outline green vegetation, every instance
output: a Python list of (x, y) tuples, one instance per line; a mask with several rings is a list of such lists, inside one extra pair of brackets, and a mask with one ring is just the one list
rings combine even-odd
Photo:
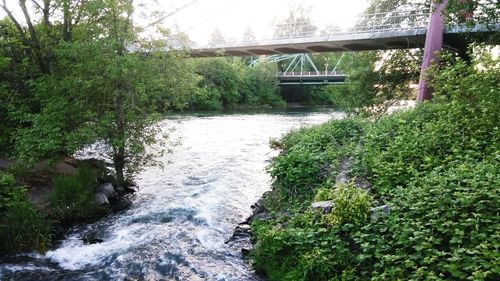
[(73, 176), (64, 175), (56, 176), (53, 180), (51, 198), (52, 217), (64, 225), (68, 225), (75, 222), (84, 221), (95, 215), (97, 206), (94, 201), (95, 188), (97, 184), (95, 175), (91, 169), (86, 167), (81, 167), (77, 175)]
[[(340, 85), (331, 85), (315, 89), (312, 96), (319, 96), (328, 103), (344, 111), (356, 114), (362, 116), (380, 116), (384, 114), (390, 106), (393, 106), (402, 100), (413, 99), (414, 95), (410, 85), (418, 83), (420, 68), (420, 64), (422, 57), (422, 50), (418, 49), (412, 49), (408, 50), (374, 51), (351, 53), (345, 53), (346, 59), (342, 60), (339, 69), (345, 69), (344, 74), (348, 75), (345, 83)], [(380, 66), (376, 68), (376, 64), (383, 62)]]
[(42, 252), (46, 250), (51, 241), (52, 235), (51, 225), (47, 219), (34, 208), (28, 199), (24, 188), (16, 186), (13, 176), (4, 172), (0, 172), (0, 250), (17, 251), (36, 250)]
[[(24, 1), (0, 1), (0, 9), (6, 17), (0, 20), (0, 157), (8, 157), (15, 162), (15, 169), (26, 171), (40, 163), (70, 156), (82, 148), (97, 142), (108, 148), (105, 153), (113, 162), (117, 187), (120, 191), (129, 179), (146, 164), (155, 164), (154, 157), (145, 147), (165, 140), (157, 121), (170, 110), (197, 109), (225, 109), (239, 107), (260, 107), (281, 106), (285, 102), (278, 96), (274, 65), (263, 64), (250, 69), (242, 61), (225, 59), (189, 60), (182, 51), (164, 51), (170, 48), (166, 42), (182, 41), (182, 36), (177, 36), (158, 26), (161, 15), (152, 13), (150, 19), (153, 24), (146, 29), (133, 24), (134, 6), (131, 0), (94, 0), (90, 1), (48, 0), (35, 3)], [(43, 251), (50, 240), (50, 227), (54, 222), (65, 226), (91, 218), (99, 210), (94, 203), (95, 176), (81, 168), (78, 176), (56, 176), (51, 184), (53, 189), (48, 210), (35, 210), (28, 201), (24, 191), (16, 187), (13, 177), (2, 173), (2, 187), (0, 191), (0, 204), (2, 235), (1, 250), (35, 249)]]
[(55, 229), (53, 225), (68, 227), (75, 223), (88, 221), (96, 217), (101, 211), (106, 213), (106, 209), (99, 208), (94, 201), (95, 188), (98, 184), (94, 170), (88, 166), (82, 165), (76, 175), (60, 175), (53, 177), (51, 185), (52, 189), (48, 206), (35, 208), (28, 198), (26, 189), (17, 185), (14, 178), (11, 174), (0, 171), (0, 251), (22, 251), (35, 250), (43, 253), (51, 243)]
[(286, 104), (278, 94), (278, 86), (276, 78), (276, 69), (274, 65), (270, 64), (260, 63), (253, 67), (249, 67), (241, 60), (237, 58), (228, 59), (226, 58), (214, 58), (210, 59), (198, 59), (195, 63), (196, 71), (202, 78), (199, 84), (200, 90), (197, 95), (194, 95), (190, 103), (190, 108), (197, 110), (216, 110), (247, 107), (272, 107), (283, 106)]
[(306, 207), (314, 196), (313, 191), (324, 184), (328, 185), (335, 176), (336, 171), (331, 169), (339, 164), (340, 159), (349, 149), (350, 144), (357, 142), (358, 138), (362, 134), (363, 126), (363, 122), (357, 119), (346, 119), (341, 122), (333, 121), (308, 129), (301, 129), (293, 132), (287, 135), (279, 142), (275, 141), (274, 146), (282, 149), (282, 154), (273, 161), (269, 168), (269, 172), (274, 179), (274, 191), (272, 200), (274, 208), (279, 212), (281, 204), (291, 204), (300, 210)]
[[(173, 110), (194, 109), (225, 109), (239, 107), (261, 107), (280, 106), (284, 103), (278, 95), (274, 66), (263, 64), (250, 69), (240, 60), (229, 60), (224, 58), (189, 60), (182, 51), (165, 52), (169, 47), (166, 42), (170, 40), (183, 40), (164, 29), (146, 31), (135, 25), (132, 19), (134, 12), (133, 1), (95, 0), (90, 1), (48, 0), (39, 5), (28, 6), (24, 0), (14, 3), (0, 2), (0, 7), (7, 15), (0, 23), (0, 126), (2, 132), (0, 139), (1, 156), (8, 156), (24, 166), (31, 166), (44, 159), (56, 159), (70, 155), (89, 144), (101, 142), (109, 147), (107, 154), (113, 161), (119, 188), (143, 166), (152, 163), (152, 157), (144, 147), (159, 141), (158, 121), (161, 115)], [(157, 40), (147, 39), (141, 31), (156, 33)], [(26, 14), (11, 13), (14, 9), (27, 10)], [(150, 21), (158, 24), (153, 14)]]
[[(256, 244), (251, 256), (255, 268), (272, 280), (487, 280), (500, 279), (500, 254), (499, 231), (500, 181), (498, 153), (500, 146), (498, 130), (500, 69), (497, 62), (490, 57), (487, 47), (473, 46), (472, 62), (467, 63), (448, 54), (442, 56), (443, 64), (432, 73), (435, 98), (433, 102), (420, 104), (416, 108), (393, 114), (370, 122), (349, 118), (294, 132), (284, 137), (283, 142), (273, 141), (274, 146), (281, 148), (283, 152), (272, 162), (270, 170), (274, 180), (273, 190), (265, 205), (273, 219), (254, 220), (252, 227)], [(336, 173), (342, 160), (348, 156), (353, 157), (352, 176), (367, 179), (372, 185), (368, 193), (351, 185), (334, 185)], [(325, 214), (309, 209), (311, 202), (330, 199), (334, 202), (332, 212)], [(388, 204), (391, 213), (369, 218), (370, 208)], [(355, 123), (354, 130), (339, 130), (339, 128), (352, 128)]]

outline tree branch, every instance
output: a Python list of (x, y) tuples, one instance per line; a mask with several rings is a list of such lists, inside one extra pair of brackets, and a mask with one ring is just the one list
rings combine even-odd
[(35, 29), (31, 20), (28, 10), (26, 6), (26, 0), (19, 0), (19, 4), (23, 12), (30, 35), (30, 46), (33, 48), (36, 59), (39, 65), (42, 72), (45, 73), (50, 73), (50, 69), (49, 65), (45, 63), (42, 54), (42, 48)]
[(23, 29), (17, 20), (13, 15), (11, 11), (7, 8), (6, 1), (7, 0), (3, 0), (1, 6), (2, 8), (6, 13), (10, 19), (14, 24), (20, 35), (21, 39), (25, 44), (29, 44), (29, 42), (27, 38)]
[(33, 1), (31, 2), (41, 10), (43, 10), (42, 6), (35, 0), (31, 0)]

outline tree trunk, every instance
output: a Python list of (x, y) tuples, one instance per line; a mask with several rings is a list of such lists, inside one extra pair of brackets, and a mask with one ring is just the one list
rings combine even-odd
[(125, 150), (123, 146), (116, 148), (113, 159), (116, 176), (117, 191), (118, 190), (120, 191), (124, 189), (125, 177), (124, 179), (125, 159)]
[(69, 42), (71, 39), (71, 16), (69, 3), (68, 1), (64, 1), (63, 4), (63, 23), (62, 32), (63, 40), (67, 42)]
[(126, 141), (125, 122), (125, 118), (123, 104), (123, 94), (120, 90), (117, 94), (115, 102), (115, 111), (116, 133), (116, 140), (114, 150), (114, 154), (113, 158), (116, 175), (117, 185), (117, 190), (123, 190), (125, 181), (124, 175), (124, 171), (126, 162), (125, 149)]
[(26, 5), (26, 0), (20, 0), (19, 3), (22, 11), (24, 15), (29, 34), (30, 34), (30, 46), (33, 49), (36, 61), (39, 65), (41, 72), (45, 74), (50, 74), (50, 61), (44, 61), (41, 45), (37, 35), (37, 33), (33, 24)]

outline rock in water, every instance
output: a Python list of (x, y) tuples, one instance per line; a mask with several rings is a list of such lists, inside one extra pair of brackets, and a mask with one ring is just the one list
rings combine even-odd
[(104, 193), (96, 193), (95, 196), (95, 200), (96, 204), (101, 205), (109, 205), (109, 203), (108, 199)]
[(105, 184), (101, 184), (97, 189), (97, 192), (99, 193), (103, 193), (108, 199), (115, 191), (114, 188), (112, 184), (113, 183), (103, 183)]

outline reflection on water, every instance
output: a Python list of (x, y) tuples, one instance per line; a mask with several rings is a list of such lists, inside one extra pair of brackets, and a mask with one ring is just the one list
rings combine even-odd
[[(247, 262), (243, 260), (238, 246), (225, 244), (236, 225), (250, 215), (250, 207), (269, 187), (269, 177), (265, 172), (265, 167), (273, 154), (268, 145), (270, 137), (278, 137), (293, 128), (319, 123), (332, 118), (340, 118), (341, 114), (330, 112), (313, 112), (302, 109), (288, 112), (250, 112), (219, 115), (205, 114), (176, 116), (165, 120), (165, 126), (174, 126), (175, 130), (172, 137), (181, 141), (172, 154), (165, 155), (160, 160), (165, 163), (172, 162), (162, 169), (158, 167), (148, 168), (138, 176), (137, 181), (142, 189), (134, 196), (132, 209), (107, 217), (91, 225), (74, 228), (67, 238), (45, 255), (20, 255), (8, 262), (0, 263), (0, 277), (15, 280), (257, 280)], [(88, 233), (92, 233), (104, 242), (90, 245), (83, 244), (82, 237)]]

